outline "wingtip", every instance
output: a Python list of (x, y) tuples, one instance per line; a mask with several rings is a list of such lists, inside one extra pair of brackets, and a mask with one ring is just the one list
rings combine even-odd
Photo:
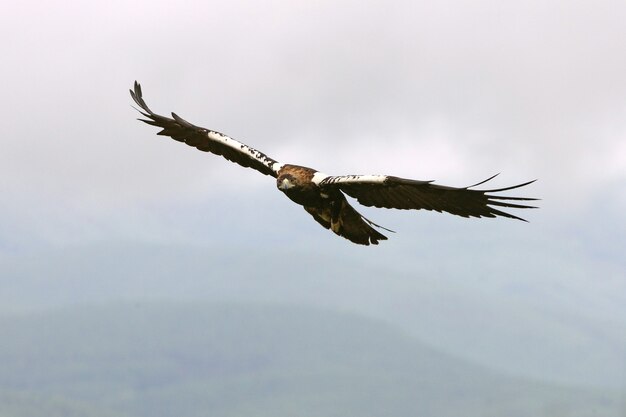
[[(153, 115), (153, 113), (144, 101), (141, 86), (139, 82), (135, 80), (134, 87), (130, 92), (131, 97), (140, 108), (151, 116)], [(146, 114), (140, 111), (145, 116)]]
[(475, 184), (471, 185), (465, 188), (472, 188), (483, 184), (493, 179), (499, 175), (500, 175), (500, 173), (496, 173), (490, 177)]
[[(510, 190), (520, 188), (531, 184), (537, 181), (539, 179), (536, 179), (529, 181), (519, 184), (507, 187), (499, 188), (498, 189), (482, 190), (481, 191), (486, 193), (493, 192), (498, 192)], [(487, 181), (483, 181), (482, 183), (486, 182)]]
[[(489, 192), (496, 192), (505, 191), (522, 187), (529, 185), (537, 181), (538, 181), (538, 179), (534, 179), (534, 180), (529, 181), (519, 184), (513, 186), (496, 189), (484, 190), (479, 190), (486, 193)], [(499, 175), (500, 175), (500, 173), (496, 173), (496, 174), (484, 180), (472, 185), (468, 187), (466, 187), (467, 189), (475, 187), (483, 184), (493, 179)]]
[(134, 87), (132, 92), (130, 93), (132, 94), (138, 98), (141, 99), (142, 97), (142, 92), (140, 83), (136, 80), (134, 82)]

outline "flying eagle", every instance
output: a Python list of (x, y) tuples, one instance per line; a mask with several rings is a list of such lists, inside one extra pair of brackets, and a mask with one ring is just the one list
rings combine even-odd
[(445, 212), (464, 217), (505, 217), (526, 221), (521, 218), (500, 210), (500, 207), (523, 209), (537, 207), (511, 202), (534, 200), (534, 198), (510, 197), (491, 194), (522, 187), (535, 181), (504, 188), (485, 190), (470, 189), (491, 180), (496, 175), (469, 187), (457, 188), (433, 184), (433, 182), (408, 179), (385, 175), (354, 175), (330, 176), (313, 169), (301, 166), (280, 163), (261, 152), (216, 131), (193, 125), (174, 113), (171, 118), (155, 114), (144, 101), (140, 84), (135, 81), (134, 90), (129, 90), (132, 98), (142, 110), (138, 110), (146, 119), (139, 120), (163, 129), (156, 134), (167, 136), (203, 151), (221, 155), (228, 160), (276, 178), (278, 189), (294, 202), (302, 206), (323, 227), (355, 243), (364, 245), (375, 244), (388, 238), (374, 228), (392, 231), (372, 222), (356, 211), (348, 202), (344, 194), (349, 195), (365, 206), (400, 209), (421, 209)]

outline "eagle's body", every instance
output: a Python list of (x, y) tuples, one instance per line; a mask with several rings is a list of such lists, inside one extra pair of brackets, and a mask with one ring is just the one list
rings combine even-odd
[(311, 168), (293, 165), (284, 165), (278, 172), (277, 187), (293, 201), (298, 204), (302, 205), (307, 212), (312, 215), (314, 219), (324, 227), (331, 230), (338, 235), (343, 236), (355, 243), (368, 245), (370, 243), (377, 244), (379, 240), (386, 240), (387, 238), (372, 227), (370, 222), (352, 208), (341, 191), (333, 187), (320, 186), (315, 179), (328, 177)]
[[(260, 152), (221, 133), (193, 125), (173, 113), (171, 118), (158, 115), (152, 112), (143, 100), (140, 86), (136, 81), (131, 96), (142, 109), (141, 114), (149, 119), (139, 119), (147, 123), (162, 128), (158, 135), (165, 135), (194, 147), (202, 151), (215, 153), (243, 166), (252, 168), (262, 173), (276, 178), (278, 189), (294, 202), (302, 206), (322, 226), (355, 243), (364, 245), (375, 244), (387, 238), (373, 227), (383, 228), (370, 221), (357, 212), (348, 202), (344, 193), (358, 200), (362, 205), (398, 209), (423, 209), (449, 213), (465, 217), (493, 217), (500, 216), (523, 220), (516, 216), (502, 211), (494, 207), (529, 208), (535, 207), (509, 202), (523, 200), (536, 200), (531, 198), (509, 197), (488, 194), (522, 187), (534, 181), (509, 187), (489, 190), (475, 190), (470, 187), (458, 188), (436, 185), (429, 181), (419, 181), (384, 175), (360, 175), (330, 176), (306, 167), (280, 163)], [(489, 181), (492, 177), (475, 185)]]

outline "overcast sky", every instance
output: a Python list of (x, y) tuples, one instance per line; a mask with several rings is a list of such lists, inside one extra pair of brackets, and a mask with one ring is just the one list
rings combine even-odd
[(185, 2), (174, 5), (168, 2), (64, 3), (27, 1), (3, 7), (2, 20), (4, 138), (0, 164), (4, 194), (39, 200), (59, 198), (80, 205), (93, 198), (99, 204), (126, 205), (150, 197), (164, 199), (181, 192), (182, 181), (189, 193), (198, 194), (207, 185), (220, 186), (267, 180), (226, 166), (225, 162), (150, 137), (151, 129), (133, 122), (127, 91), (136, 77), (143, 84), (147, 101), (160, 112), (176, 111), (192, 121), (225, 132), (264, 151), (278, 160), (311, 165), (327, 172), (382, 172), (463, 185), (500, 171), (502, 184), (533, 178), (542, 180), (529, 191), (543, 196), (547, 205), (584, 204), (603, 186), (611, 187), (619, 204), (626, 174), (626, 53), (625, 5), (620, 1), (454, 2)]
[[(574, 276), (579, 292), (593, 294), (593, 307), (615, 315), (615, 290), (625, 290), (623, 249), (626, 239), (626, 43), (626, 3), (622, 1), (245, 1), (140, 1), (76, 2), (27, 0), (0, 5), (0, 33), (3, 133), (0, 139), (0, 251), (5, 258), (30, 251), (116, 241), (201, 245), (225, 251), (262, 246), (271, 254), (268, 264), (279, 265), (285, 248), (351, 263), (367, 262), (380, 269), (436, 272), (435, 262), (460, 276), (489, 264), (491, 275), (506, 278), (511, 270), (526, 271), (511, 279), (530, 280), (539, 294), (545, 281), (565, 283)], [(157, 130), (137, 122), (128, 92), (135, 78), (142, 83), (147, 103), (158, 113), (173, 111), (195, 124), (221, 131), (283, 162), (307, 165), (331, 174), (383, 173), (463, 187), (500, 172), (493, 186), (505, 186), (536, 178), (540, 181), (518, 192), (526, 196), (542, 198), (541, 209), (523, 213), (529, 224), (507, 220), (468, 220), (426, 213), (362, 210), (372, 220), (399, 232), (376, 248), (359, 248), (321, 228), (306, 214), (277, 191), (272, 179), (154, 134)], [(428, 259), (420, 257), (415, 247), (431, 250)]]

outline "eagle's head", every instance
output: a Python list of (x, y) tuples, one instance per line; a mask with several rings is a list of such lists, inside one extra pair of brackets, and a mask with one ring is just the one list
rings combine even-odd
[(292, 188), (297, 186), (297, 179), (293, 176), (289, 174), (282, 174), (284, 175), (280, 175), (277, 179), (277, 186), (280, 190), (284, 192)]

